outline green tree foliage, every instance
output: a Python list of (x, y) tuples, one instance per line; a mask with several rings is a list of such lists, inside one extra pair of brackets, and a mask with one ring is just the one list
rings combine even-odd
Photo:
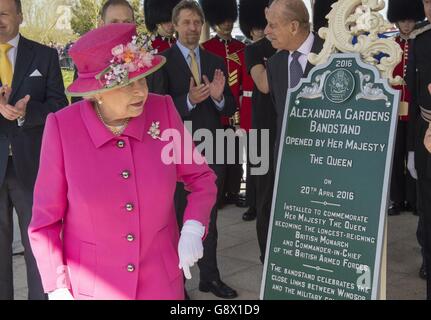
[(72, 15), (71, 26), (74, 32), (79, 35), (82, 35), (91, 30), (97, 27), (101, 8), (102, 4), (102, 0), (79, 0), (73, 5), (72, 10)]
[(146, 29), (144, 21), (143, 2), (142, 0), (129, 0), (130, 3), (134, 9), (135, 17), (136, 22), (138, 31), (140, 33), (147, 33), (147, 29)]
[[(47, 44), (53, 42), (63, 44), (75, 39), (97, 26), (100, 18), (100, 11), (102, 6), (106, 0), (22, 0), (24, 18), (24, 22), (20, 30), (23, 35), (33, 40)], [(128, 0), (134, 9), (136, 22), (138, 26), (138, 32), (145, 32), (143, 8), (142, 0)], [(70, 26), (71, 30), (58, 29), (57, 23), (64, 12), (64, 7), (67, 7), (71, 14)]]
[(32, 0), (22, 0), (24, 20), (23, 24), (21, 25), (20, 32), (26, 37), (35, 41), (47, 44), (50, 42), (66, 43), (75, 37), (71, 30), (60, 30), (56, 27), (59, 19), (64, 12), (61, 8), (70, 4), (70, 0), (40, 0), (36, 1)]
[[(77, 35), (81, 35), (92, 29), (97, 27), (100, 16), (100, 12), (102, 7), (106, 0), (77, 0), (72, 10), (72, 28)], [(144, 20), (143, 7), (142, 0), (129, 0), (129, 2), (132, 6), (134, 10), (136, 22), (138, 26), (138, 32), (146, 32), (144, 24)]]

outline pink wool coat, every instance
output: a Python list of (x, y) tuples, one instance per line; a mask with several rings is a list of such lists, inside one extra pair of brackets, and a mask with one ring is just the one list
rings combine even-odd
[(182, 272), (178, 267), (179, 261), (177, 251), (179, 235), (173, 201), (177, 181), (182, 181), (190, 192), (184, 221), (192, 219), (201, 222), (207, 229), (210, 213), (216, 198), (215, 174), (201, 159), (190, 164), (164, 164), (161, 159), (162, 149), (174, 146), (172, 154), (178, 155), (181, 147), (175, 139), (164, 141), (152, 138), (148, 132), (154, 122), (159, 122), (161, 132), (170, 128), (176, 129), (184, 136), (189, 137), (170, 97), (149, 94), (144, 111), (139, 117), (131, 119), (123, 134), (119, 137), (114, 136), (101, 122), (89, 102), (85, 100), (48, 116), (43, 139), (40, 166), (34, 194), (33, 216), (29, 229), (30, 242), (40, 271), (45, 292), (65, 287), (70, 288), (75, 299), (183, 299), (184, 293)]

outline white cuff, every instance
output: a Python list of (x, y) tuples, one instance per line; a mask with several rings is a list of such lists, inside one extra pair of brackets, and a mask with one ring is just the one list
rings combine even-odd
[(190, 102), (189, 95), (187, 95), (187, 104), (189, 111), (192, 111), (196, 106), (196, 104), (194, 105)]
[(201, 238), (204, 236), (205, 232), (205, 226), (202, 225), (202, 223), (196, 220), (187, 220), (184, 224), (182, 229), (181, 231), (181, 235), (183, 232), (187, 233), (191, 233), (197, 235)]
[(22, 127), (24, 125), (25, 121), (25, 117), (20, 117), (17, 119), (17, 123), (19, 127)]
[(217, 109), (220, 111), (224, 108), (225, 104), (225, 100), (224, 95), (222, 99), (220, 102), (218, 102), (212, 98), (212, 99), (215, 104)]

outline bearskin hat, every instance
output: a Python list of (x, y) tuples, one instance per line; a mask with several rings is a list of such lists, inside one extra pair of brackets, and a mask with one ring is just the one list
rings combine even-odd
[(157, 28), (157, 24), (161, 23), (170, 22), (171, 20), (173, 8), (181, 1), (179, 0), (144, 0), (144, 8), (145, 24), (147, 28), (150, 32), (154, 32)]
[(329, 26), (328, 25), (328, 20), (325, 18), (329, 13), (332, 10), (331, 5), (336, 2), (338, 1), (336, 0), (317, 0), (314, 2), (313, 13), (313, 31), (318, 32), (320, 28)]
[(268, 0), (239, 0), (239, 20), (240, 28), (242, 32), (247, 38), (251, 39), (251, 30), (254, 28), (259, 29), (263, 29), (267, 26), (267, 21), (265, 17), (265, 9), (268, 5)]
[(393, 23), (404, 20), (408, 20), (421, 21), (425, 19), (424, 7), (422, 1), (423, 0), (389, 0), (388, 7), (387, 17), (390, 22)]
[(236, 0), (199, 0), (201, 6), (204, 12), (205, 18), (208, 23), (213, 27), (217, 25), (221, 24), (226, 21), (236, 21), (238, 17), (238, 9)]

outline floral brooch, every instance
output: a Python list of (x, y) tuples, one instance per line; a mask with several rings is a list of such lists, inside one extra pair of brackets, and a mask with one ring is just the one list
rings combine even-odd
[(158, 121), (154, 122), (152, 122), (152, 125), (150, 127), (148, 132), (147, 132), (153, 139), (157, 139), (161, 140), (160, 135), (160, 122)]

